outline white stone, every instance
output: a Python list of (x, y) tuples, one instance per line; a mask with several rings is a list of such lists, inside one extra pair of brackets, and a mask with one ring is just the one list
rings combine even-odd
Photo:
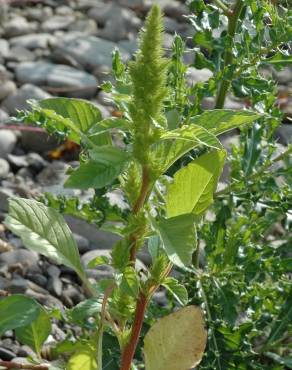
[(46, 49), (50, 44), (54, 44), (56, 42), (56, 38), (52, 35), (48, 33), (41, 33), (37, 34), (30, 34), (11, 38), (10, 40), (11, 46), (21, 46), (32, 50), (35, 49), (39, 48)]

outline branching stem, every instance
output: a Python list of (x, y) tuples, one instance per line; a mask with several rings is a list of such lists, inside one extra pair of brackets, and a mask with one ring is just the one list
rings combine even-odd
[[(229, 37), (229, 45), (225, 51), (224, 62), (222, 71), (224, 72), (225, 68), (232, 64), (233, 60), (233, 54), (232, 50), (234, 42), (234, 38), (237, 27), (239, 17), (243, 8), (244, 4), (243, 0), (237, 0), (231, 15), (228, 18), (228, 28), (227, 32)], [(223, 109), (227, 93), (230, 87), (231, 82), (231, 78), (225, 79), (223, 75), (223, 79), (220, 85), (216, 100), (215, 109)]]

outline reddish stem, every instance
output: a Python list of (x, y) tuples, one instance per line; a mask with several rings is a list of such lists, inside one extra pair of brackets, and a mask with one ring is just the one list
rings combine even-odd
[(148, 301), (145, 295), (141, 292), (136, 308), (135, 316), (132, 328), (131, 337), (129, 342), (126, 346), (122, 354), (121, 365), (120, 370), (130, 370), (132, 361), (133, 359), (138, 342), (143, 322), (145, 313), (147, 306)]
[(39, 365), (27, 364), (23, 364), (7, 361), (1, 361), (0, 359), (0, 365), (1, 367), (5, 367), (7, 369), (14, 369), (33, 370), (47, 370), (50, 368), (46, 365)]

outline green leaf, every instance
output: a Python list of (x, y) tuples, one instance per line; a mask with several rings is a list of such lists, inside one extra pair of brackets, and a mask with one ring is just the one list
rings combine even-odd
[(80, 165), (80, 167), (73, 172), (65, 183), (65, 187), (80, 189), (96, 188), (97, 189), (102, 188), (111, 183), (115, 178), (119, 176), (129, 159), (128, 153), (118, 148), (107, 146), (100, 146), (89, 152), (89, 154), (91, 159), (87, 162)]
[(173, 217), (184, 214), (193, 213), (199, 215), (206, 210), (213, 201), (213, 194), (216, 189), (218, 180), (222, 170), (226, 153), (223, 149), (220, 151), (212, 151), (199, 157), (186, 166), (177, 171), (173, 178), (173, 182), (168, 186), (166, 198), (167, 217)]
[(84, 346), (84, 348), (78, 349), (78, 351), (71, 356), (68, 362), (66, 369), (69, 370), (99, 370), (96, 357), (97, 357), (97, 355), (96, 351), (92, 349), (88, 346)]
[(207, 111), (197, 116), (191, 118), (190, 122), (203, 127), (210, 132), (217, 136), (218, 135), (231, 130), (253, 122), (260, 118), (262, 116), (251, 111), (236, 111), (225, 109), (219, 109), (215, 110)]
[(292, 63), (292, 55), (286, 54), (284, 54), (280, 52), (278, 52), (273, 56), (269, 58), (265, 59), (260, 62), (263, 64), (271, 64), (277, 67), (281, 67), (280, 68), (291, 65)]
[(111, 253), (112, 259), (112, 266), (116, 269), (122, 271), (125, 269), (129, 262), (129, 247), (128, 243), (124, 240), (119, 240), (115, 245)]
[(63, 217), (55, 210), (37, 201), (19, 198), (12, 198), (9, 202), (9, 214), (5, 221), (6, 226), (13, 232), (21, 238), (23, 243), (27, 248), (42, 254), (52, 259), (59, 264), (63, 264), (75, 270), (79, 275), (83, 275), (83, 271), (80, 260), (78, 249), (74, 238), (70, 230)]
[[(48, 119), (53, 121), (53, 116), (50, 115), (48, 111), (53, 111), (58, 116), (63, 118), (63, 123), (65, 127), (72, 128), (72, 124), (75, 128), (85, 134), (95, 123), (99, 122), (102, 118), (101, 114), (98, 108), (93, 104), (87, 101), (81, 99), (65, 98), (59, 97), (61, 98), (52, 98), (43, 100), (37, 103), (42, 109), (43, 113), (47, 113)], [(79, 143), (80, 139), (78, 135), (73, 131), (69, 136), (70, 139)]]
[(286, 368), (291, 369), (292, 369), (292, 360), (291, 356), (289, 357), (283, 357), (275, 353), (271, 352), (265, 352), (264, 355), (278, 363), (285, 366)]
[(201, 146), (205, 146), (210, 148), (223, 149), (221, 144), (214, 134), (197, 125), (191, 125), (189, 126), (184, 126), (179, 129), (174, 130), (163, 134), (161, 138), (162, 140), (155, 144), (153, 148), (153, 157), (162, 172), (164, 172), (176, 161), (181, 157), (188, 152), (193, 149)]
[(169, 131), (161, 135), (161, 140), (171, 140), (176, 139), (188, 141), (192, 142), (197, 145), (201, 145), (216, 149), (222, 149), (222, 145), (217, 138), (213, 134), (209, 132), (204, 128), (197, 125), (194, 124), (190, 125), (185, 125), (177, 129)]
[(109, 264), (109, 262), (110, 262), (108, 257), (104, 256), (97, 256), (88, 263), (87, 267), (91, 269), (97, 267), (95, 266)]
[(129, 131), (130, 126), (130, 122), (126, 119), (120, 118), (111, 117), (103, 120), (95, 124), (89, 129), (88, 134), (90, 138), (96, 136), (113, 129), (124, 131)]
[(155, 235), (153, 236), (151, 236), (148, 240), (148, 250), (151, 256), (153, 262), (158, 258), (161, 245), (161, 242), (159, 236)]
[(31, 298), (27, 297), (23, 295), (14, 295), (4, 298), (0, 299), (0, 337), (5, 331), (14, 329), (28, 325), (38, 317), (40, 310), (40, 306), (36, 301)]
[(203, 356), (207, 339), (207, 333), (205, 326), (201, 309), (195, 306), (187, 306), (157, 321), (150, 329), (146, 335), (144, 340), (145, 370), (167, 370), (165, 369), (177, 370), (188, 369), (196, 367), (200, 362)]
[(67, 314), (73, 322), (78, 323), (83, 322), (84, 320), (101, 312), (102, 303), (100, 299), (95, 298), (91, 298), (84, 301), (78, 304), (73, 308), (72, 309), (67, 311)]
[(185, 287), (181, 284), (175, 279), (171, 277), (167, 277), (169, 278), (166, 278), (162, 285), (168, 290), (181, 305), (186, 305), (188, 302), (188, 293)]
[(16, 334), (17, 338), (21, 343), (29, 346), (38, 354), (40, 353), (42, 346), (48, 337), (51, 332), (51, 324), (49, 316), (45, 310), (41, 306), (38, 317), (33, 322), (26, 326), (16, 329)]
[(153, 226), (159, 234), (163, 244), (165, 251), (169, 258), (171, 262), (180, 267), (190, 265), (192, 259), (192, 255), (196, 247), (196, 240), (195, 217), (192, 213), (166, 219), (161, 219), (158, 221), (153, 221)]
[(139, 281), (135, 270), (133, 267), (127, 266), (124, 271), (121, 282), (120, 287), (121, 290), (124, 294), (129, 295), (135, 298), (138, 296), (139, 290)]

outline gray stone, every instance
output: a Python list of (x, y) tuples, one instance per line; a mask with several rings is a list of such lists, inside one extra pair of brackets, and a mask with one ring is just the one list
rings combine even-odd
[(16, 355), (11, 351), (2, 347), (0, 347), (0, 359), (4, 361), (10, 361), (16, 357)]
[(48, 276), (53, 277), (59, 277), (61, 273), (61, 271), (58, 267), (54, 265), (50, 265), (46, 270), (46, 271), (48, 275)]
[(205, 68), (201, 69), (197, 69), (193, 67), (189, 67), (186, 74), (186, 77), (188, 84), (192, 86), (198, 83), (207, 81), (209, 78), (213, 76), (213, 74), (209, 69)]
[(94, 248), (103, 249), (111, 249), (116, 242), (121, 238), (111, 233), (106, 232), (99, 230), (93, 225), (91, 225), (80, 219), (75, 218), (71, 216), (64, 216), (69, 226), (74, 233), (81, 235), (88, 239), (90, 243)]
[[(112, 62), (111, 54), (115, 47), (116, 46), (113, 42), (104, 40), (93, 36), (85, 37), (87, 36), (72, 37), (70, 36), (58, 45), (57, 50), (60, 55), (69, 56), (76, 60), (80, 64), (86, 69), (90, 69), (93, 70), (98, 67), (103, 65), (111, 66)], [(129, 54), (125, 50), (121, 49), (121, 53), (124, 60), (126, 60), (129, 58)]]
[(47, 282), (47, 278), (42, 274), (36, 273), (34, 274), (28, 273), (26, 276), (29, 280), (40, 286), (44, 288), (46, 288)]
[[(38, 100), (45, 99), (51, 97), (51, 95), (47, 93), (43, 90), (38, 87), (31, 84), (25, 84), (19, 89), (14, 93), (10, 95), (2, 102), (2, 106), (10, 115), (14, 115), (16, 112), (16, 110), (28, 109), (30, 107), (26, 100), (33, 99)], [(31, 135), (31, 133), (28, 134)]]
[(13, 251), (5, 252), (0, 254), (0, 263), (4, 263), (8, 266), (17, 264), (21, 264), (24, 267), (28, 268), (31, 272), (33, 271), (37, 272), (39, 271), (38, 262), (39, 258), (37, 253), (35, 252), (24, 249), (18, 249)]
[(52, 17), (51, 17), (42, 23), (41, 27), (43, 31), (48, 32), (53, 32), (59, 30), (64, 30), (68, 28), (74, 21), (75, 17), (71, 15), (56, 15)]
[(4, 39), (0, 39), (0, 57), (6, 58), (9, 52), (9, 45), (8, 41)]
[(64, 65), (58, 65), (42, 62), (25, 62), (18, 65), (15, 72), (17, 80), (22, 83), (30, 83), (38, 85), (44, 85), (57, 88), (67, 88), (75, 90), (76, 88), (76, 93), (80, 90), (80, 95), (89, 97), (94, 95), (97, 89), (97, 81), (94, 76), (86, 72)]
[(2, 81), (2, 83), (0, 79), (0, 101), (4, 100), (5, 98), (16, 91), (16, 86), (14, 82), (12, 81)]
[(80, 253), (83, 254), (88, 251), (90, 250), (90, 244), (88, 240), (83, 236), (78, 234), (74, 234), (74, 238), (76, 242)]
[(24, 294), (29, 286), (29, 281), (19, 276), (15, 278), (14, 278), (10, 281), (9, 286), (7, 289), (11, 294)]
[(34, 32), (37, 28), (37, 24), (32, 22), (28, 22), (24, 17), (20, 16), (14, 16), (13, 18), (5, 22), (4, 21), (3, 27), (5, 36), (9, 38)]
[(15, 133), (13, 131), (6, 129), (2, 129), (4, 130), (0, 130), (0, 158), (6, 158), (8, 154), (10, 154), (13, 150), (17, 141)]
[(96, 35), (98, 30), (98, 28), (96, 22), (92, 19), (81, 19), (76, 21), (68, 27), (70, 31), (75, 31), (83, 33), (87, 35)]
[(134, 40), (123, 40), (119, 41), (118, 46), (119, 49), (123, 49), (127, 51), (130, 55), (132, 55), (137, 51), (138, 47), (138, 43), (136, 39), (132, 39)]
[(8, 199), (12, 197), (15, 194), (11, 191), (13, 190), (8, 189), (0, 188), (0, 211), (7, 212), (8, 210)]
[(28, 167), (27, 155), (18, 155), (8, 154), (7, 157), (9, 161), (9, 163), (13, 166), (11, 167), (17, 168)]
[(19, 63), (29, 61), (33, 61), (36, 57), (36, 56), (33, 52), (22, 46), (14, 46), (16, 47), (12, 47), (7, 55), (6, 60), (9, 62), (15, 62)]
[(286, 67), (281, 70), (277, 71), (275, 70), (273, 74), (274, 74), (274, 77), (279, 83), (287, 85), (286, 84), (292, 81), (292, 70), (290, 67)]
[[(0, 109), (0, 123), (3, 123), (8, 121), (9, 117), (9, 116), (4, 110)], [(1, 136), (1, 132), (0, 134)]]
[(37, 177), (37, 180), (41, 186), (49, 186), (62, 183), (65, 181), (66, 175), (66, 171), (68, 170), (69, 166), (69, 165), (61, 161), (56, 161), (51, 163), (42, 171), (41, 171)]
[(62, 281), (57, 277), (55, 276), (51, 277), (50, 277), (48, 281), (47, 286), (48, 291), (54, 295), (56, 295), (59, 297), (61, 296), (63, 287)]
[(91, 278), (93, 278), (97, 280), (110, 278), (113, 276), (114, 270), (111, 266), (105, 265), (100, 265), (96, 267), (93, 269), (88, 269), (87, 266), (90, 261), (99, 256), (103, 256), (110, 257), (110, 251), (105, 249), (98, 249), (100, 250), (96, 250), (90, 251), (86, 253), (81, 257), (81, 261), (86, 271), (87, 276)]
[(7, 177), (9, 173), (10, 168), (9, 164), (5, 159), (1, 158), (0, 158), (0, 180)]
[(279, 142), (284, 145), (288, 145), (288, 144), (292, 143), (292, 123), (290, 124), (282, 124), (276, 131), (276, 135), (279, 139)]
[(52, 8), (47, 6), (48, 7), (40, 7), (42, 8), (36, 7), (28, 7), (24, 10), (26, 10), (26, 15), (27, 19), (31, 20), (35, 20), (39, 22), (41, 22), (49, 18), (53, 15), (53, 10)]
[(52, 35), (48, 33), (39, 33), (37, 34), (31, 34), (15, 37), (10, 39), (10, 42), (11, 46), (21, 46), (31, 50), (40, 48), (44, 49), (48, 48), (50, 44), (55, 44), (56, 40), (56, 38)]

